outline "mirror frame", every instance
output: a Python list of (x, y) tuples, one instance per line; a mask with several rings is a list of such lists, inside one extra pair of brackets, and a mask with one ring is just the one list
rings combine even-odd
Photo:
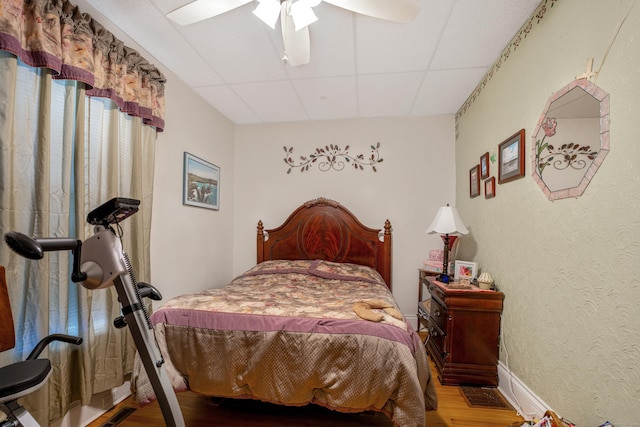
[[(539, 119), (535, 129), (532, 135), (532, 176), (549, 200), (557, 200), (567, 198), (574, 198), (582, 195), (610, 150), (610, 101), (609, 94), (597, 86), (586, 79), (579, 79), (573, 81), (552, 95), (547, 102)], [(551, 191), (538, 172), (536, 161), (536, 139), (544, 123), (552, 103), (576, 87), (579, 87), (598, 101), (600, 106), (600, 147), (597, 154), (578, 185), (574, 187), (555, 191)]]

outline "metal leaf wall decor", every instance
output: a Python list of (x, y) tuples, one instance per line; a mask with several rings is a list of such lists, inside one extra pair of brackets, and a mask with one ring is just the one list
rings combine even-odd
[(313, 165), (317, 163), (320, 170), (324, 172), (333, 169), (337, 171), (343, 170), (347, 165), (351, 165), (357, 170), (364, 170), (365, 167), (371, 167), (373, 172), (377, 172), (376, 165), (384, 160), (379, 155), (380, 141), (375, 146), (371, 145), (371, 154), (367, 159), (363, 153), (356, 156), (349, 154), (349, 145), (343, 148), (335, 144), (331, 144), (327, 146), (316, 148), (314, 153), (307, 156), (300, 156), (297, 161), (293, 159), (293, 147), (289, 147), (284, 146), (285, 156), (284, 161), (289, 167), (286, 174), (290, 174), (294, 168), (298, 168), (302, 172), (309, 170)]

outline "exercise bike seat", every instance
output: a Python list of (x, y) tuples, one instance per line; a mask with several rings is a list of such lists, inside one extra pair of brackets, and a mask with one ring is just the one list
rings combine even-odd
[(8, 366), (0, 368), (0, 403), (17, 399), (33, 392), (45, 384), (51, 372), (51, 362), (47, 359), (32, 359), (14, 363)]

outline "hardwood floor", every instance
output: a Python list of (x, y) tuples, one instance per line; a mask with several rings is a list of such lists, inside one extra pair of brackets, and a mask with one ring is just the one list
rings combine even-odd
[[(278, 427), (284, 426), (303, 427), (392, 427), (393, 423), (384, 415), (376, 413), (354, 414), (342, 414), (313, 405), (298, 408), (264, 404), (260, 402), (226, 399), (220, 402), (189, 392), (177, 394), (187, 427), (229, 426)], [(431, 369), (435, 379), (439, 402), (438, 411), (426, 412), (426, 426), (431, 427), (511, 427), (514, 422), (525, 421), (512, 410), (468, 407), (458, 386), (442, 386), (437, 379), (434, 366), (431, 362)], [(162, 414), (156, 402), (139, 409), (131, 397), (130, 397), (90, 424), (89, 427), (101, 427), (122, 408), (128, 407), (137, 408), (134, 412), (117, 425), (122, 427), (163, 426)]]

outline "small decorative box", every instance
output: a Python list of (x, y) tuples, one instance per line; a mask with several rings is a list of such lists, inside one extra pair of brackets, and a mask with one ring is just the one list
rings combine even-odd
[(423, 267), (426, 271), (438, 273), (442, 273), (442, 268), (443, 264), (442, 261), (436, 261), (427, 260), (423, 261)]

